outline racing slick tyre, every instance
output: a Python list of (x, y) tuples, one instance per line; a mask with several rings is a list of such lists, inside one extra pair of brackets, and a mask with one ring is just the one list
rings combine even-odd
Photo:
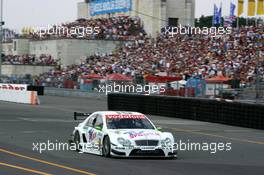
[(76, 151), (79, 152), (81, 148), (80, 141), (80, 135), (78, 131), (76, 131), (74, 135), (74, 139), (73, 140), (76, 147)]
[(106, 136), (103, 141), (103, 143), (102, 152), (104, 157), (110, 157), (111, 149), (111, 145), (110, 140), (108, 136)]

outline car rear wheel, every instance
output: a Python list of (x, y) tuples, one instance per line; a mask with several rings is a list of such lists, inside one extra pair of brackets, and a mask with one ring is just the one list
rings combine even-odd
[(74, 142), (76, 147), (76, 151), (79, 152), (81, 148), (80, 141), (80, 135), (78, 131), (76, 131), (74, 135)]
[(102, 150), (104, 158), (105, 157), (110, 157), (111, 147), (110, 140), (108, 136), (106, 136), (103, 141), (103, 146)]

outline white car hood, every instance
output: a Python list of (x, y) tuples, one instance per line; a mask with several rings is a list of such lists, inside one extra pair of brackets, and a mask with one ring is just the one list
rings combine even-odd
[(109, 135), (113, 136), (111, 137), (117, 137), (115, 138), (121, 137), (125, 139), (134, 140), (160, 140), (161, 138), (161, 132), (159, 131), (154, 130), (140, 129), (120, 129), (116, 130), (109, 130)]

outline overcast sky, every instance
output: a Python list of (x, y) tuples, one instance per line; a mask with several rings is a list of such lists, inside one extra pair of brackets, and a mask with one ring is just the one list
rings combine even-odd
[[(45, 26), (49, 24), (55, 24), (75, 20), (77, 17), (77, 2), (80, 2), (84, 0), (4, 0), (4, 20), (6, 23), (5, 27), (12, 29), (20, 30), (26, 26)], [(213, 11), (213, 3), (220, 5), (221, 0), (196, 0), (196, 17), (203, 15), (201, 14), (208, 15), (212, 15)], [(229, 5), (231, 1), (235, 2), (237, 0), (223, 0), (223, 13), (226, 14), (228, 13)]]

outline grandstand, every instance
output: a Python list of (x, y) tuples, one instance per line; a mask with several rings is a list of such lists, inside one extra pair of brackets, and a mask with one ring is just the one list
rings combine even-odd
[[(179, 77), (180, 79), (187, 80), (191, 78), (209, 79), (219, 76), (223, 76), (226, 81), (231, 80), (238, 83), (235, 88), (243, 87), (249, 87), (256, 82), (258, 77), (260, 81), (264, 81), (264, 66), (262, 58), (263, 52), (263, 25), (253, 26), (246, 26), (233, 29), (231, 34), (220, 35), (219, 33), (213, 37), (209, 35), (199, 34), (178, 34), (171, 37), (166, 33), (155, 31), (156, 37), (153, 36), (148, 28), (147, 23), (152, 23), (158, 24), (157, 17), (151, 17), (152, 21), (146, 21), (146, 17), (150, 18), (151, 15), (135, 14), (146, 1), (134, 1), (121, 11), (104, 14), (104, 6), (100, 6), (101, 0), (95, 1), (80, 2), (78, 11), (79, 19), (69, 23), (62, 23), (62, 27), (70, 30), (73, 27), (99, 27), (98, 34), (83, 35), (82, 38), (75, 34), (71, 35), (59, 35), (55, 33), (50, 34), (46, 33), (41, 37), (34, 31), (13, 40), (10, 54), (10, 43), (5, 43), (3, 48), (9, 48), (3, 53), (8, 53), (9, 57), (4, 60), (7, 65), (18, 64), (17, 59), (23, 57), (23, 55), (34, 55), (38, 57), (41, 55), (50, 55), (56, 64), (43, 64), (28, 62), (32, 65), (45, 66), (55, 66), (50, 71), (40, 72), (39, 80), (40, 84), (58, 87), (64, 87), (63, 83), (66, 81), (71, 81), (75, 88), (80, 88), (80, 77), (87, 76), (94, 74), (101, 77), (105, 77), (113, 73), (122, 74), (134, 78), (137, 83), (138, 76), (144, 83), (144, 78), (148, 76), (158, 76)], [(150, 7), (157, 8), (157, 3), (161, 2), (168, 5), (170, 1), (153, 1)], [(167, 15), (166, 25), (173, 25)], [(56, 31), (59, 26), (53, 26), (50, 30)], [(154, 29), (162, 29), (156, 26), (150, 25)], [(144, 12), (148, 13), (151, 8)], [(98, 7), (92, 3), (97, 3)], [(89, 10), (84, 13), (84, 9)], [(191, 3), (191, 1), (183, 1), (186, 2)], [(132, 8), (137, 6), (136, 10)], [(169, 11), (165, 13), (169, 15)]]
[[(263, 27), (262, 25), (258, 27), (244, 27), (234, 30), (232, 35), (225, 35), (220, 38), (215, 38), (208, 36), (200, 35), (196, 36), (178, 35), (172, 38), (161, 33), (154, 43), (151, 38), (146, 38), (143, 40), (136, 41), (135, 43), (127, 44), (116, 49), (116, 52), (109, 54), (94, 55), (89, 57), (79, 65), (70, 66), (63, 70), (64, 74), (73, 75), (76, 77), (93, 73), (96, 73), (105, 76), (112, 73), (119, 73), (134, 77), (139, 74), (142, 76), (151, 75), (161, 75), (181, 77), (187, 80), (190, 77), (198, 77), (204, 79), (214, 77), (219, 75), (223, 75), (231, 79), (234, 78), (239, 80), (243, 86), (247, 86), (254, 82), (256, 77), (256, 69), (258, 62), (258, 51), (263, 50), (263, 46), (259, 43), (263, 40)], [(262, 82), (264, 79), (264, 64), (261, 64), (258, 69)], [(50, 73), (46, 75), (54, 76)]]
[[(62, 65), (65, 66), (73, 64), (78, 64), (88, 56), (91, 56), (97, 54), (111, 54), (115, 49), (125, 44), (125, 41), (131, 41), (144, 40), (146, 35), (153, 37), (158, 36), (161, 28), (167, 25), (172, 25), (172, 26), (180, 24), (185, 25), (194, 25), (194, 19), (195, 5), (194, 0), (177, 0), (177, 4), (174, 0), (146, 0), (142, 1), (136, 0), (118, 0), (119, 3), (123, 2), (122, 10), (111, 9), (111, 13), (106, 13), (101, 11), (91, 12), (91, 4), (96, 3), (102, 4), (107, 4), (108, 1), (103, 1), (97, 0), (95, 1), (86, 1), (78, 3), (78, 20), (68, 23), (61, 23), (60, 26), (52, 26), (52, 28), (48, 28), (48, 33), (43, 34), (40, 38), (41, 30), (37, 31), (32, 30), (30, 27), (23, 29), (22, 35), (13, 39), (7, 43), (3, 43), (3, 52), (7, 55), (24, 55), (26, 54), (39, 56), (42, 54), (49, 54)], [(58, 31), (58, 27), (69, 30), (73, 27), (91, 27), (93, 30), (96, 26), (100, 29), (98, 34), (92, 33), (88, 35), (82, 35), (80, 38), (77, 34), (70, 35), (66, 33), (61, 34), (61, 29), (59, 29), (60, 36), (56, 33), (49, 34), (52, 31)]]
[(118, 0), (118, 4), (122, 7), (119, 6), (111, 8), (111, 4), (110, 1), (94, 0), (86, 0), (83, 2), (78, 3), (78, 18), (82, 18), (86, 19), (107, 17), (120, 16), (137, 16), (141, 18), (145, 29), (152, 37), (156, 37), (161, 28), (167, 25), (176, 26), (180, 24), (185, 25), (189, 25), (193, 26), (195, 19), (195, 0)]
[[(139, 17), (125, 17), (100, 18), (94, 19), (81, 19), (68, 23), (63, 23), (59, 26), (55, 25), (46, 29), (46, 33), (40, 36), (41, 31), (31, 31), (24, 33), (19, 37), (15, 38), (11, 43), (3, 43), (4, 53), (7, 55), (22, 55), (27, 54), (39, 56), (42, 54), (50, 54), (55, 60), (59, 60), (61, 64), (65, 66), (80, 63), (81, 59), (85, 59), (88, 56), (100, 53), (111, 53), (119, 46), (124, 44), (124, 41), (133, 41), (143, 39), (146, 34), (142, 25)], [(73, 28), (78, 29), (99, 27), (99, 32), (95, 34), (94, 33), (88, 34), (83, 34), (83, 31), (78, 31), (84, 35), (79, 36), (74, 33), (67, 33)], [(57, 32), (50, 32), (52, 31), (59, 31)]]

